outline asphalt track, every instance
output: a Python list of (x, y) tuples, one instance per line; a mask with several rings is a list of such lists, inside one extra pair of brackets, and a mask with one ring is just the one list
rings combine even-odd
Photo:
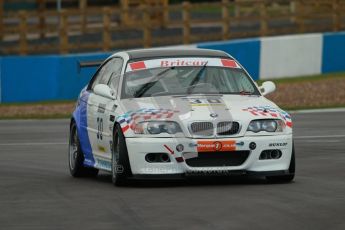
[(297, 175), (294, 183), (286, 184), (267, 184), (264, 180), (255, 178), (222, 180), (218, 179), (174, 182), (136, 182), (127, 187), (114, 187), (108, 174), (102, 173), (96, 178), (75, 179), (70, 176), (67, 167), (67, 152), (68, 120), (60, 120), (0, 121), (0, 229), (130, 229), (266, 229), (345, 229), (345, 112), (329, 112), (325, 113), (316, 113), (294, 114), (295, 142), (297, 156)]

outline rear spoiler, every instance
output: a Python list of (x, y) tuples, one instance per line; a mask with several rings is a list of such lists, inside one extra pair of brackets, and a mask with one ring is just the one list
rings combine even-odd
[(79, 74), (81, 70), (81, 68), (95, 67), (99, 67), (103, 62), (103, 60), (97, 60), (95, 61), (77, 61), (77, 69)]

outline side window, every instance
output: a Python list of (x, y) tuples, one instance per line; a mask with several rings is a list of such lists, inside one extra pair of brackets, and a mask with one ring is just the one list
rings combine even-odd
[(120, 78), (123, 62), (124, 61), (120, 58), (115, 58), (114, 61), (114, 70), (109, 81), (109, 86), (116, 91), (118, 90), (118, 86), (119, 84)]
[(96, 86), (94, 85), (101, 84), (108, 84), (110, 80), (111, 77), (117, 73), (121, 73), (122, 61), (122, 59), (120, 58), (114, 58), (110, 60), (99, 70), (99, 71), (94, 82), (93, 83), (92, 88)]
[(100, 84), (101, 78), (102, 78), (104, 74), (105, 68), (107, 64), (105, 65), (100, 69), (96, 75), (94, 82), (93, 80), (92, 87), (91, 86), (92, 90), (97, 84)]

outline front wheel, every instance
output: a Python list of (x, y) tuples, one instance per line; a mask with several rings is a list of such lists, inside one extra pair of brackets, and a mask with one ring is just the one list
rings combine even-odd
[(98, 169), (83, 166), (84, 159), (84, 155), (81, 149), (76, 125), (74, 121), (71, 125), (70, 129), (69, 148), (69, 168), (70, 172), (73, 177), (96, 176), (98, 173)]
[(122, 186), (126, 184), (127, 182), (128, 177), (132, 176), (129, 160), (127, 148), (124, 136), (120, 125), (116, 124), (114, 131), (113, 139), (112, 158), (112, 181), (114, 185), (118, 186)]
[(289, 173), (288, 175), (276, 176), (267, 176), (266, 178), (269, 182), (278, 183), (287, 183), (292, 182), (295, 176), (295, 150), (293, 145), (291, 159), (289, 169)]

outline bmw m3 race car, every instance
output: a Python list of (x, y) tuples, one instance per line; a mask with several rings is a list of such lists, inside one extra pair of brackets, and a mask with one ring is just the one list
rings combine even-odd
[(112, 180), (115, 185), (122, 185), (132, 178), (176, 178), (192, 176), (233, 175), (256, 175), (263, 176), (270, 181), (288, 182), (293, 180), (295, 172), (295, 159), (292, 132), (292, 121), (289, 114), (263, 96), (275, 91), (274, 82), (265, 82), (259, 87), (252, 79), (240, 63), (228, 54), (221, 51), (198, 49), (144, 49), (114, 53), (102, 63), (87, 86), (81, 92), (70, 123), (69, 158), (69, 168), (73, 177), (97, 175), (98, 170), (110, 171), (112, 175)]

